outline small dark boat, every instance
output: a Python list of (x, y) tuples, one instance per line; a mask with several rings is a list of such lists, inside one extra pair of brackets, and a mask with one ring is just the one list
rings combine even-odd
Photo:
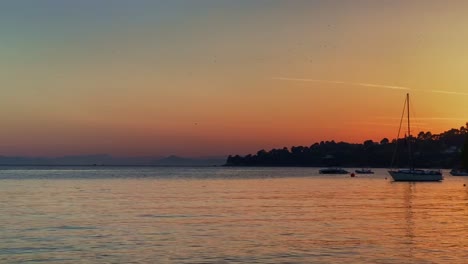
[(325, 169), (320, 169), (319, 172), (321, 174), (348, 174), (349, 172), (341, 168), (327, 168)]
[(452, 169), (450, 172), (451, 175), (454, 176), (468, 176), (468, 170), (458, 169)]
[(358, 169), (354, 171), (356, 172), (354, 173), (361, 174), (374, 174), (374, 172), (370, 169)]

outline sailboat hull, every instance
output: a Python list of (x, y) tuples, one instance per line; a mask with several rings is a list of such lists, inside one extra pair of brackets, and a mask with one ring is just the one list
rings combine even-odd
[(389, 171), (389, 173), (395, 182), (396, 181), (442, 181), (443, 177), (440, 171), (436, 171), (416, 170), (399, 170), (395, 171)]

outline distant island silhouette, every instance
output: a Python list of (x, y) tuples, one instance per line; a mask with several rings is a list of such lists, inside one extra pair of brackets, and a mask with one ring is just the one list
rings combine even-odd
[(165, 157), (116, 157), (106, 154), (95, 154), (93, 155), (79, 155), (56, 157), (33, 157), (11, 156), (4, 156), (0, 155), (0, 166), (179, 166), (185, 167), (190, 166), (220, 166), (225, 162), (225, 157), (203, 157), (193, 158), (181, 157), (173, 155)]
[(459, 129), (454, 128), (439, 134), (433, 134), (430, 132), (421, 132), (416, 136), (412, 136), (405, 139), (395, 139), (391, 140), (384, 138), (379, 142), (375, 142), (371, 140), (367, 140), (360, 144), (349, 143), (345, 142), (325, 141), (315, 143), (310, 146), (294, 146), (289, 149), (286, 147), (267, 151), (262, 149), (255, 154), (249, 154), (245, 156), (235, 155), (231, 155), (227, 158), (225, 166), (289, 166), (320, 167), (331, 166), (354, 167), (390, 167), (393, 156), (395, 152), (395, 166), (404, 167), (408, 166), (407, 152), (403, 146), (407, 144), (407, 140), (411, 140), (411, 145), (414, 152), (414, 166), (422, 168), (463, 168), (468, 169), (468, 122), (466, 126)]

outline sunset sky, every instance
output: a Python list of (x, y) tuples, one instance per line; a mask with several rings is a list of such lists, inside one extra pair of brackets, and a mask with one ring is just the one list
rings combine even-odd
[(78, 154), (108, 153), (117, 156), (162, 156), (171, 154), (194, 157), (252, 153), (258, 150), (297, 145), (309, 145), (322, 140), (357, 142), (395, 137), (406, 93), (411, 93), (414, 128), (416, 133), (422, 130), (437, 133), (464, 125), (468, 120), (468, 1), (228, 1), (126, 1), (64, 0), (12, 1), (0, 2), (0, 155), (51, 156)]

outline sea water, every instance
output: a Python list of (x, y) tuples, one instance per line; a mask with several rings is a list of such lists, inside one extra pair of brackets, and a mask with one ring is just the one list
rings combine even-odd
[(392, 182), (385, 169), (376, 169), (375, 175), (318, 175), (318, 168), (162, 168), (140, 167), (99, 167), (4, 167), (0, 169), (0, 263), (346, 263), (467, 263), (468, 255), (468, 186), (468, 177), (453, 177), (444, 172), (445, 180), (439, 183), (416, 183)]

